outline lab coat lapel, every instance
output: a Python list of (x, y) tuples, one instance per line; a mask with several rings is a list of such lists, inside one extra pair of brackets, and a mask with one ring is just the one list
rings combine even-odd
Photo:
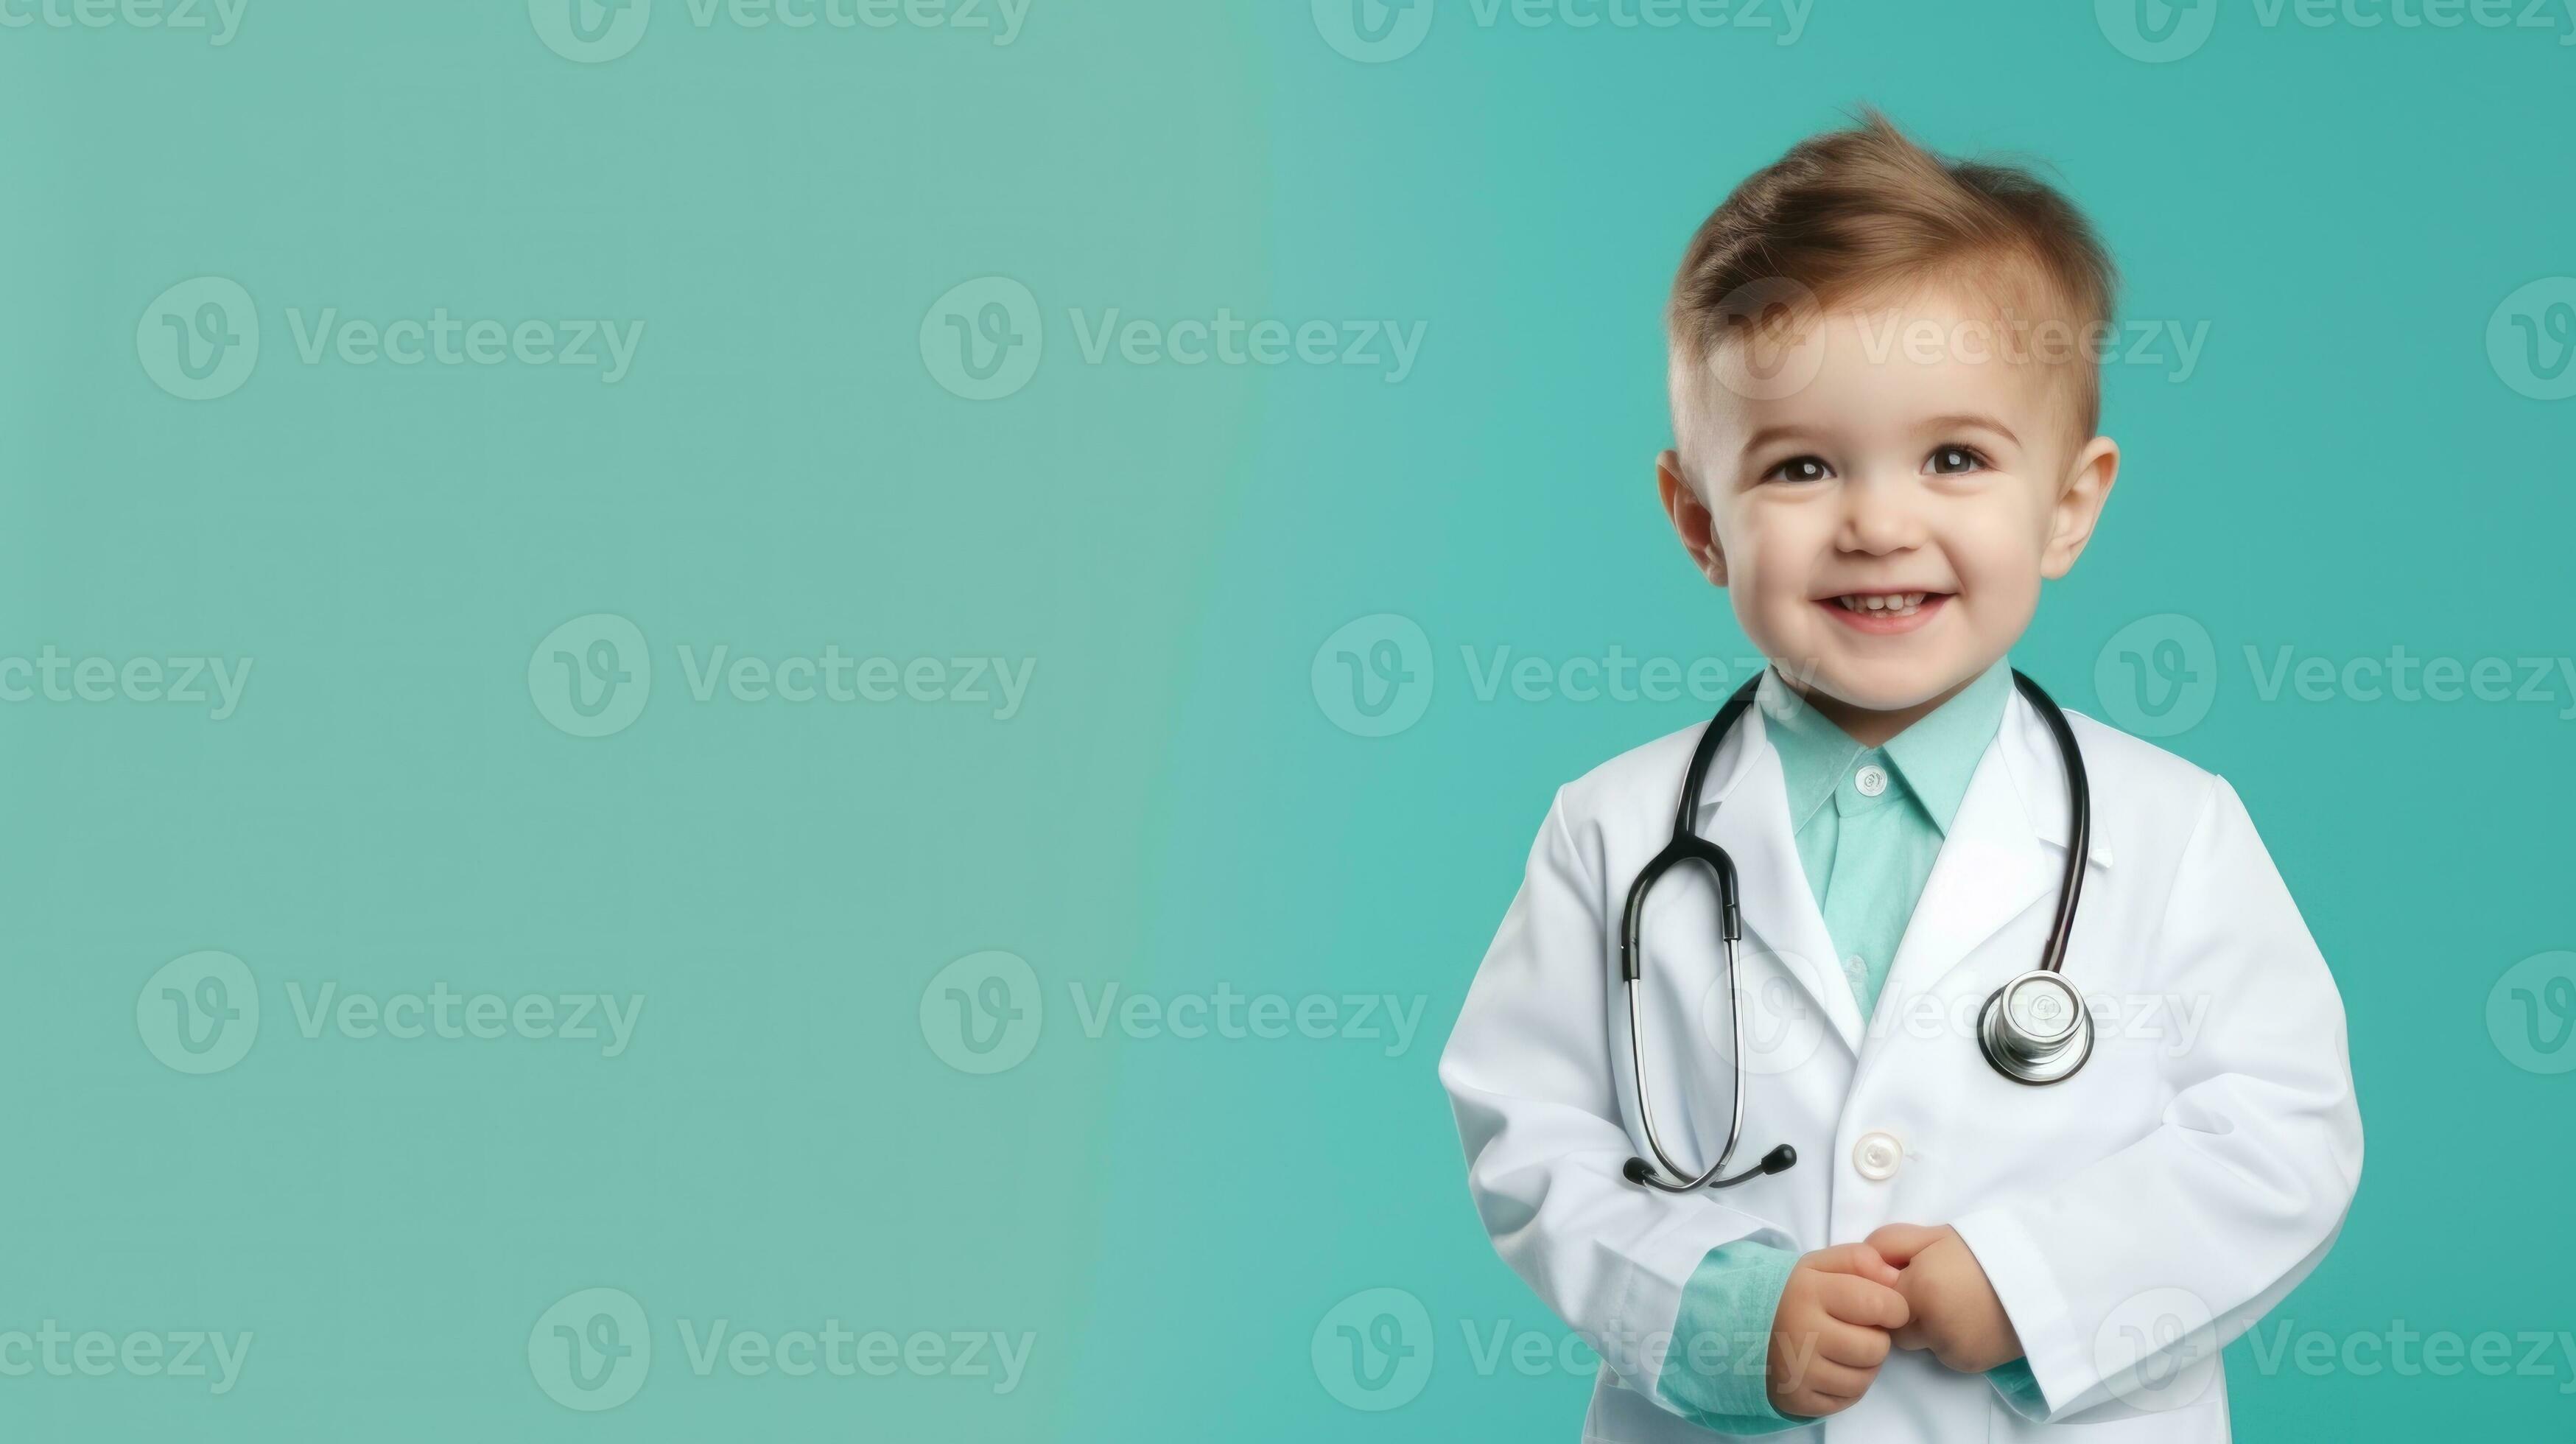
[[(2034, 808), (2064, 807), (2065, 791), (2058, 761), (2030, 704), (2016, 692), (2011, 696), (1997, 734), (1981, 758), (1908, 923), (1881, 996), (1897, 1005), (1932, 991), (1994, 933), (2052, 891), (2062, 865), (2034, 822)], [(2039, 965), (2035, 953), (2014, 972)], [(2045, 755), (2033, 755), (2033, 733)]]
[(1847, 1048), (1857, 1055), (1863, 1029), (1857, 1006), (1800, 860), (1789, 820), (1782, 764), (1763, 729), (1759, 710), (1748, 710), (1738, 728), (1748, 734), (1722, 789), (1712, 785), (1701, 803), (1701, 834), (1728, 851), (1737, 868), (1745, 953), (1768, 951), (1805, 992)]

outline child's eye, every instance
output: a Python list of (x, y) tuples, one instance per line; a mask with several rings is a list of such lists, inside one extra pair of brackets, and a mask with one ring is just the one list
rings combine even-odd
[(1984, 456), (1972, 448), (1956, 445), (1945, 445), (1934, 450), (1927, 459), (1926, 469), (1934, 475), (1959, 475), (1989, 468), (1991, 464)]
[(1832, 470), (1823, 460), (1811, 455), (1791, 458), (1777, 464), (1764, 474), (1762, 481), (1779, 480), (1793, 482), (1809, 482), (1830, 479)]

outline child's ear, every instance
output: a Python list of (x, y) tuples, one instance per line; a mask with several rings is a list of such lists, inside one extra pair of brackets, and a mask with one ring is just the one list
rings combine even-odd
[(2041, 575), (2053, 581), (2069, 574), (2094, 530), (2118, 473), (2120, 453), (2117, 443), (2107, 436), (2096, 436), (2079, 452), (2050, 515), (2049, 533), (2041, 563)]
[(1713, 527), (1713, 516), (1683, 476), (1678, 453), (1668, 448), (1656, 460), (1657, 485), (1662, 504), (1676, 532), (1694, 563), (1714, 586), (1727, 586), (1726, 561)]

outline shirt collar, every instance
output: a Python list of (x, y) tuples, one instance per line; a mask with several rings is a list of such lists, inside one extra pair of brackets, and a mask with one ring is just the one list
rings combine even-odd
[[(1937, 829), (1945, 834), (1963, 799), (1980, 758), (1999, 729), (2010, 689), (2010, 666), (2000, 659), (1958, 693), (1877, 749), (1916, 797)], [(1781, 758), (1792, 830), (1800, 829), (1829, 799), (1868, 750), (1805, 701), (1774, 668), (1764, 674), (1756, 694), (1767, 737)]]

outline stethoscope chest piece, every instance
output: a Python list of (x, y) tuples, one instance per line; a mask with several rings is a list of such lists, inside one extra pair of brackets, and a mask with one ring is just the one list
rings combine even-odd
[[(1741, 1138), (1744, 1110), (1742, 1035), (1737, 952), (1741, 928), (1736, 866), (1723, 848), (1697, 834), (1702, 789), (1719, 744), (1756, 697), (1759, 675), (1737, 691), (1704, 729), (1690, 758), (1669, 844), (1638, 872), (1623, 909), (1619, 949), (1620, 979), (1627, 1003), (1631, 1075), (1637, 1091), (1637, 1120), (1652, 1158), (1632, 1157), (1622, 1171), (1631, 1182), (1668, 1192), (1730, 1187), (1795, 1166), (1796, 1150), (1786, 1143), (1773, 1148), (1759, 1163), (1731, 1176), (1724, 1174)], [(1735, 1083), (1725, 1142), (1705, 1170), (1696, 1171), (1662, 1144), (1648, 1090), (1639, 993), (1645, 960), (1641, 937), (1645, 900), (1655, 881), (1685, 862), (1706, 867), (1718, 885), (1724, 972)], [(2012, 679), (2054, 737), (2065, 769), (2069, 811), (2066, 868), (2041, 967), (2012, 979), (1987, 1000), (1978, 1022), (1979, 1048), (1996, 1071), (2022, 1084), (2043, 1085), (2061, 1082), (2085, 1065), (2093, 1044), (2093, 1025), (2081, 996), (2060, 974), (2071, 936), (2090, 847), (2089, 788), (2078, 743), (2063, 713), (2035, 682), (2015, 671)]]
[(2024, 973), (2005, 983), (1988, 998), (1978, 1020), (1978, 1042), (1985, 1057), (1997, 1071), (2017, 1082), (2036, 1086), (2056, 1083), (2074, 1074), (2088, 1060), (2094, 1037), (2092, 1020), (2081, 996), (2059, 972), (2043, 969)]

